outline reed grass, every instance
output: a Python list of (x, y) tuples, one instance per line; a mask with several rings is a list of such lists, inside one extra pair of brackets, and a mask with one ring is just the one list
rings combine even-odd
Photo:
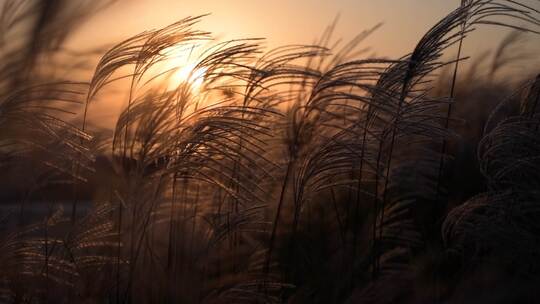
[[(524, 83), (513, 95), (511, 85), (496, 81), (495, 75), (514, 59), (511, 46), (523, 35), (536, 39), (540, 31), (539, 7), (509, 0), (467, 0), (427, 31), (409, 55), (394, 59), (369, 57), (361, 43), (381, 26), (376, 25), (343, 44), (334, 42), (335, 20), (314, 45), (292, 45), (266, 50), (261, 39), (241, 39), (219, 42), (209, 33), (195, 29), (202, 16), (186, 18), (160, 29), (142, 32), (104, 51), (86, 82), (75, 81), (76, 70), (48, 62), (46, 57), (61, 53), (64, 40), (82, 17), (96, 7), (73, 7), (62, 1), (11, 2), (6, 0), (1, 13), (0, 122), (0, 168), (23, 175), (14, 198), (20, 210), (0, 217), (0, 300), (9, 303), (358, 303), (429, 303), (490, 300), (487, 295), (475, 297), (464, 284), (485, 284), (481, 275), (491, 274), (501, 287), (496, 293), (497, 299), (528, 299), (534, 290), (526, 282), (539, 282), (538, 245), (538, 152), (538, 77)], [(463, 72), (464, 46), (470, 33), (482, 25), (514, 29), (498, 49), (483, 81), (474, 74), (483, 61), (473, 63), (468, 73)], [(126, 104), (109, 134), (95, 130), (89, 117), (95, 101), (111, 86), (120, 87), (128, 100), (113, 101)], [(178, 49), (189, 50), (193, 68), (186, 80), (203, 70), (205, 75), (197, 83), (187, 80), (170, 85), (170, 81), (181, 67), (163, 69)], [(455, 125), (469, 114), (478, 111), (483, 118), (466, 122), (479, 130), (477, 137)], [(47, 203), (47, 215), (31, 223), (29, 210)], [(58, 192), (68, 197), (72, 211), (67, 217), (58, 201)], [(55, 78), (43, 71), (68, 69), (67, 79)], [(466, 111), (483, 102), (486, 98), (494, 112), (482, 108)], [(477, 188), (468, 185), (465, 173), (473, 171)], [(497, 106), (491, 94), (510, 96)], [(90, 210), (81, 211), (81, 204), (90, 204)], [(515, 281), (525, 282), (513, 291)]]

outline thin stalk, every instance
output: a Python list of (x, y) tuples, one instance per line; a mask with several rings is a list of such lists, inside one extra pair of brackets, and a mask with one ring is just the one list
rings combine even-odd
[(269, 242), (266, 260), (264, 268), (264, 272), (266, 277), (268, 276), (271, 261), (271, 257), (274, 247), (278, 224), (280, 217), (285, 197), (287, 186), (293, 169), (294, 159), (290, 159), (288, 162), (286, 171), (280, 193), (280, 196), (275, 217)]
[(157, 195), (161, 187), (164, 176), (161, 174), (157, 183), (156, 188), (151, 199), (150, 207), (147, 213), (142, 226), (142, 230), (140, 236), (136, 245), (136, 250), (134, 251), (134, 255), (130, 261), (130, 266), (128, 278), (128, 285), (126, 289), (124, 300), (131, 304), (132, 290), (134, 275), (135, 267), (139, 256), (146, 233), (148, 227), (150, 223), (151, 216), (153, 212), (157, 199)]
[[(181, 212), (180, 219), (180, 230), (178, 243), (180, 246), (179, 254), (180, 253), (178, 264), (180, 270), (184, 269), (186, 248), (186, 244), (188, 239), (186, 235), (186, 224), (188, 216), (188, 180), (185, 178), (183, 178), (182, 183), (182, 187), (180, 195)], [(175, 272), (179, 268), (174, 268)]]
[[(195, 197), (192, 203), (193, 209), (192, 231), (191, 232), (190, 258), (192, 258), (193, 256), (195, 240), (195, 233), (197, 221), (196, 222), (197, 216), (199, 203), (200, 185), (196, 183), (196, 192)], [(192, 266), (195, 259), (193, 258), (193, 260), (190, 260), (188, 266)]]
[[(367, 137), (367, 133), (368, 123), (369, 119), (366, 117), (362, 139), (362, 148), (360, 158), (360, 162), (358, 170), (357, 190), (356, 191), (355, 204), (353, 226), (354, 224), (353, 237), (353, 241), (352, 246), (351, 257), (353, 268), (351, 272), (350, 287), (353, 288), (354, 282), (355, 273), (354, 269), (354, 263), (356, 259), (356, 254), (357, 242), (359, 231), (359, 217), (360, 201), (361, 191), (363, 179), (363, 169)], [(374, 242), (375, 238), (371, 241)]]
[(175, 206), (176, 196), (176, 189), (177, 191), (176, 182), (176, 172), (173, 177), (172, 183), (172, 191), (171, 206), (169, 222), (169, 233), (167, 263), (167, 270), (171, 276), (171, 270), (173, 266), (173, 245), (175, 242), (175, 234), (174, 230), (176, 226), (176, 217), (174, 216), (176, 212)]
[[(394, 148), (397, 135), (397, 129), (400, 121), (402, 106), (405, 101), (407, 94), (407, 88), (409, 84), (412, 77), (411, 73), (411, 69), (409, 67), (405, 75), (399, 102), (394, 123), (393, 122), (392, 129), (391, 138), (388, 156), (386, 163), (386, 169), (384, 186), (382, 195), (383, 195), (381, 202), (380, 214), (379, 235), (379, 242), (382, 238), (384, 219), (385, 206), (387, 198), (388, 188), (390, 178), (390, 174), (393, 157)], [(376, 254), (377, 266), (378, 267), (380, 256), (379, 254)], [(382, 147), (383, 139), (381, 142), (380, 150)], [(379, 158), (382, 151), (381, 149), (379, 152)], [(379, 167), (379, 160), (377, 165)], [(413, 64), (411, 62), (409, 65)], [(381, 244), (379, 243), (379, 248)]]
[[(464, 38), (465, 22), (462, 26), (461, 36), (459, 42), (457, 56), (454, 68), (451, 86), (450, 93), (450, 100), (453, 100), (455, 96), (455, 91), (457, 80), (458, 71), (462, 50)], [(441, 194), (442, 177), (444, 165), (444, 155), (446, 154), (447, 146), (447, 141), (444, 137), (440, 152), (440, 156), (438, 173), (436, 191), (438, 198)], [(448, 129), (449, 127), (450, 118), (452, 113), (452, 103), (449, 103), (447, 109), (445, 120), (445, 129)]]
[(345, 246), (345, 232), (339, 211), (337, 203), (337, 197), (333, 186), (330, 188), (332, 203), (332, 205), (335, 213), (336, 219), (340, 233), (340, 239), (342, 243), (342, 246)]
[(378, 261), (379, 247), (379, 242), (377, 236), (377, 225), (378, 211), (379, 179), (379, 175), (382, 153), (383, 140), (381, 140), (379, 144), (379, 150), (376, 163), (375, 180), (375, 185), (373, 202), (373, 206), (374, 212), (373, 219), (372, 240), (373, 238), (372, 249), (373, 254), (372, 256), (373, 260), (372, 273), (372, 279), (376, 278), (378, 274), (379, 260)]
[(116, 284), (116, 300), (117, 304), (120, 304), (120, 296), (121, 268), (121, 257), (122, 227), (122, 212), (123, 208), (122, 203), (123, 202), (119, 201), (118, 223), (118, 231), (117, 252), (117, 263)]

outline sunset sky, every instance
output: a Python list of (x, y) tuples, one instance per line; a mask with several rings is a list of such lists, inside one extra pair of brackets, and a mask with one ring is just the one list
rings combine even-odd
[[(70, 42), (70, 47), (82, 50), (105, 45), (111, 45), (146, 30), (160, 28), (189, 16), (196, 16), (210, 13), (195, 27), (200, 30), (209, 31), (220, 40), (242, 38), (266, 38), (268, 49), (288, 44), (311, 44), (320, 36), (328, 25), (339, 15), (339, 21), (334, 34), (335, 39), (341, 38), (346, 41), (362, 31), (371, 28), (379, 23), (384, 24), (360, 46), (371, 47), (370, 55), (381, 57), (398, 58), (411, 52), (418, 41), (433, 25), (459, 5), (460, 0), (291, 0), (229, 0), (225, 1), (211, 0), (184, 1), (174, 0), (117, 0), (114, 4), (91, 17), (75, 34)], [(487, 50), (494, 51), (500, 41), (510, 31), (502, 28), (488, 28), (474, 32), (464, 45), (463, 56), (471, 56), (472, 62)], [(97, 109), (93, 121), (101, 125), (110, 125), (122, 107), (122, 103), (105, 101), (94, 105)], [(531, 60), (513, 63), (510, 68), (513, 73), (524, 69), (530, 70), (531, 65), (539, 65), (538, 61)], [(539, 39), (529, 39), (523, 51), (530, 54), (540, 51)], [(456, 50), (450, 50), (446, 56), (453, 56)], [(527, 4), (538, 0), (527, 0)]]
[[(118, 0), (115, 4), (96, 15), (82, 28), (73, 40), (73, 45), (84, 46), (101, 41), (117, 41), (147, 29), (162, 27), (184, 17), (212, 13), (200, 23), (199, 29), (210, 31), (221, 38), (266, 37), (270, 47), (286, 44), (311, 43), (339, 13), (340, 20), (334, 36), (346, 39), (381, 22), (385, 24), (364, 45), (371, 46), (378, 56), (398, 57), (408, 52), (428, 29), (459, 4), (460, 0), (296, 0), (274, 0), (270, 1), (254, 0), (229, 0), (225, 1), (209, 0), (186, 1), (172, 0)], [(499, 29), (492, 29), (476, 32), (476, 39), (468, 39), (465, 52), (474, 53), (495, 45), (507, 31)], [(534, 3), (536, 0), (529, 0), (523, 2)]]

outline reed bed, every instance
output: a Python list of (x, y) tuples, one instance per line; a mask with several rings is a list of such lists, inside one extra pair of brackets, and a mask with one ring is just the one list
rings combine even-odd
[[(239, 39), (221, 42), (195, 27), (204, 16), (186, 18), (163, 28), (145, 31), (102, 52), (88, 79), (80, 81), (80, 69), (88, 71), (88, 64), (50, 58), (73, 58), (61, 45), (83, 17), (108, 3), (72, 5), (67, 1), (4, 1), (0, 18), (1, 49), (0, 84), (0, 166), (7, 177), (0, 179), (7, 189), (4, 200), (17, 205), (0, 216), (0, 302), (16, 303), (428, 303), (533, 301), (534, 283), (540, 282), (539, 171), (539, 77), (524, 74), (515, 78), (523, 82), (516, 87), (495, 77), (516, 58), (511, 47), (524, 35), (537, 39), (540, 32), (540, 7), (509, 0), (467, 0), (428, 30), (411, 52), (397, 59), (371, 57), (361, 43), (381, 25), (361, 32), (348, 43), (335, 44), (333, 22), (314, 45), (290, 45), (267, 50), (262, 39)], [(514, 30), (494, 53), (485, 78), (475, 75), (483, 63), (475, 60), (465, 71), (463, 48), (474, 29), (487, 26)], [(95, 127), (90, 118), (96, 101), (126, 104), (109, 133)], [(170, 62), (187, 52), (190, 63), (171, 67)], [(124, 94), (110, 96), (110, 86)], [(77, 56), (91, 59), (94, 52)]]

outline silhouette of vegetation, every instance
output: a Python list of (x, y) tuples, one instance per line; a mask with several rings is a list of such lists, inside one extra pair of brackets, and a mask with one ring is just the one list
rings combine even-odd
[[(410, 54), (394, 59), (372, 57), (360, 44), (381, 25), (363, 31), (346, 44), (334, 43), (334, 21), (314, 45), (291, 45), (265, 50), (262, 39), (214, 40), (210, 33), (194, 29), (203, 16), (186, 18), (161, 29), (142, 32), (103, 51), (88, 80), (80, 80), (96, 52), (75, 54), (64, 48), (66, 39), (83, 19), (109, 3), (52, 0), (26, 1), (4, 0), (0, 17), (0, 167), (3, 172), (0, 225), (0, 301), (8, 303), (391, 303), (532, 302), (540, 276), (540, 172), (539, 111), (540, 79), (536, 71), (521, 71), (512, 82), (499, 80), (506, 66), (518, 60), (534, 63), (534, 56), (513, 49), (526, 36), (537, 40), (540, 33), (540, 8), (509, 0), (467, 0), (427, 31)], [(472, 30), (484, 26), (512, 29), (486, 64), (487, 54), (465, 67), (463, 49)], [(98, 98), (126, 104), (109, 133), (95, 128), (89, 117)], [(170, 62), (189, 53), (190, 64), (171, 66)], [(109, 86), (126, 94), (108, 95)]]

